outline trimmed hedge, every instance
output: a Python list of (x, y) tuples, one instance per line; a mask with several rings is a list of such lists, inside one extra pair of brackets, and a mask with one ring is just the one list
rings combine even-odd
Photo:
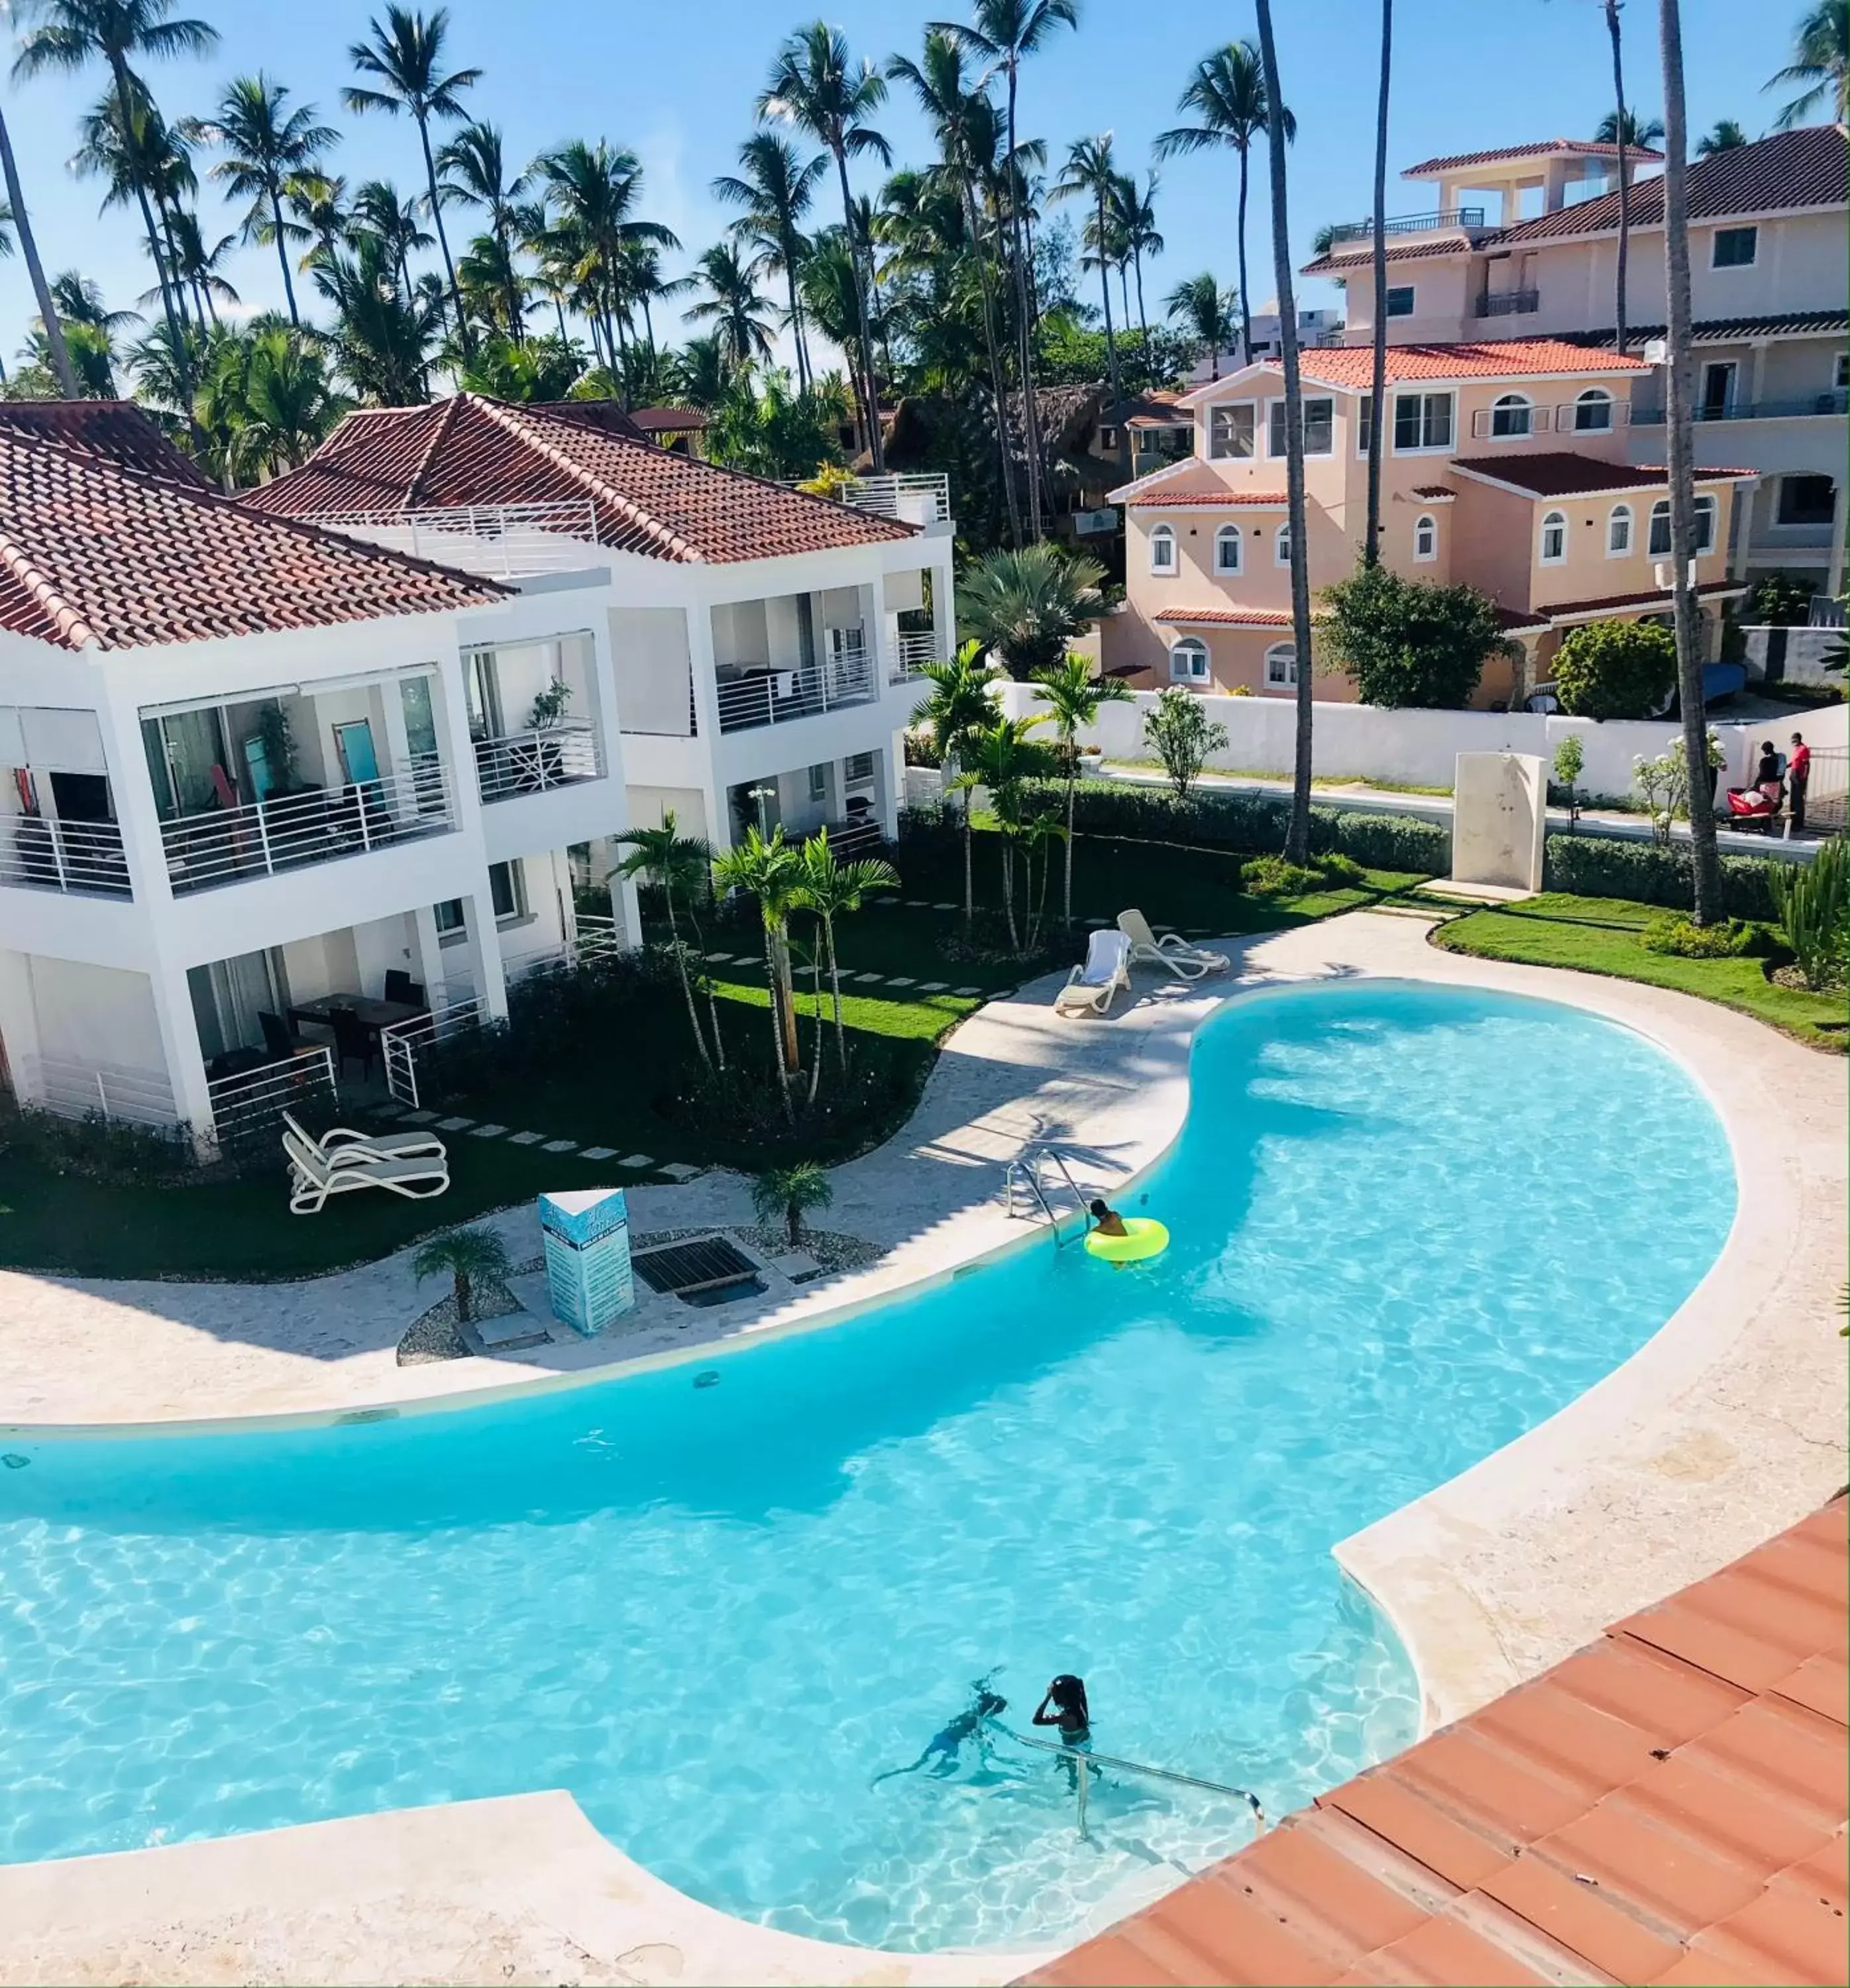
[[(1689, 856), (1684, 849), (1616, 838), (1551, 832), (1545, 840), (1545, 888), (1582, 896), (1615, 898), (1685, 911), (1691, 904), (1693, 888)], [(1720, 858), (1722, 911), (1730, 917), (1769, 921), (1777, 916), (1768, 877), (1774, 859), (1723, 855)]]
[[(1089, 781), (1081, 784), (1076, 795), (1075, 826), (1080, 833), (1158, 841), (1252, 854), (1273, 854), (1283, 850), (1290, 809), (1284, 796), (1260, 793), (1199, 792), (1179, 803), (1167, 789)], [(1438, 825), (1410, 816), (1313, 806), (1311, 819), (1311, 849), (1314, 856), (1338, 852), (1365, 867), (1439, 874), (1449, 869), (1450, 833)]]

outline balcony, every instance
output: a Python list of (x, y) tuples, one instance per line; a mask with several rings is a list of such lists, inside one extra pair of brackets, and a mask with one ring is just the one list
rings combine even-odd
[(873, 701), (878, 691), (873, 659), (865, 644), (844, 644), (824, 661), (796, 668), (728, 666), (732, 673), (719, 674), (716, 688), (720, 732), (724, 734), (796, 720)]
[(895, 661), (889, 674), (888, 681), (897, 685), (918, 677), (926, 665), (946, 660), (935, 630), (901, 631), (898, 634)]
[[(1850, 390), (1836, 388), (1791, 398), (1697, 405), (1693, 418), (1699, 422), (1844, 416), (1850, 403)], [(1666, 420), (1666, 409), (1661, 406), (1633, 407), (1631, 418), (1633, 425), (1661, 426)]]
[[(1383, 221), (1383, 235), (1395, 236), (1425, 232), (1482, 228), (1485, 225), (1485, 211), (1481, 206), (1469, 206), (1429, 213), (1388, 217)], [(1331, 228), (1329, 239), (1331, 246), (1353, 241), (1371, 238), (1375, 226), (1371, 218), (1358, 221), (1339, 225)]]
[(180, 894), (351, 857), (449, 830), (456, 825), (446, 771), (434, 755), (421, 756), (408, 773), (390, 773), (334, 789), (312, 789), (274, 796), (266, 800), (180, 816), (162, 823), (161, 835), (171, 888)]
[(595, 507), (588, 498), (582, 502), (455, 506), (413, 510), (348, 511), (317, 515), (305, 522), (418, 557), (494, 577), (510, 578), (543, 572), (579, 570), (591, 563), (600, 534)]
[(921, 526), (949, 522), (952, 516), (947, 475), (942, 473), (892, 474), (859, 478), (844, 488), (844, 499), (851, 506), (901, 522)]
[(475, 741), (474, 746), (480, 796), (485, 803), (502, 801), (601, 777), (605, 771), (597, 734), (589, 725), (552, 727)]
[(1479, 319), (1531, 314), (1540, 309), (1540, 291), (1532, 289), (1481, 294), (1473, 304), (1473, 315)]
[(0, 884), (121, 898), (130, 898), (132, 892), (120, 829), (112, 822), (69, 821), (37, 815), (10, 816), (10, 830), (0, 842)]

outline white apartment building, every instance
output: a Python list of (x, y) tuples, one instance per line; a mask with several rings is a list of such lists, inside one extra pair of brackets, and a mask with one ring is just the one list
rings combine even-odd
[(465, 394), (428, 407), (354, 413), (303, 468), (252, 494), (256, 507), (537, 589), (589, 580), (601, 584), (634, 822), (652, 826), (671, 810), (683, 830), (728, 847), (746, 821), (798, 835), (827, 824), (837, 840), (894, 833), (904, 787), (901, 734), (921, 696), (918, 666), (952, 653), (952, 526), (945, 479), (927, 475), (871, 479), (838, 504), (648, 445), (611, 403), (514, 406)]

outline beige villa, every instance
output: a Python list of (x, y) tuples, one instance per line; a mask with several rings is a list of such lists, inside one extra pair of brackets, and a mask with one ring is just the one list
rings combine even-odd
[[(1494, 600), (1520, 658), (1488, 665), (1475, 701), (1486, 706), (1518, 700), (1540, 681), (1565, 631), (1588, 620), (1662, 616), (1668, 609), (1669, 527), (1663, 469), (1628, 462), (1625, 444), (1635, 392), (1654, 390), (1658, 370), (1645, 361), (1554, 339), (1392, 346), (1386, 356), (1388, 410), (1382, 464), (1382, 557), (1409, 578), (1476, 585)], [(1292, 640), (1282, 369), (1269, 360), (1199, 387), (1185, 397), (1196, 424), (1194, 453), (1111, 493), (1126, 509), (1126, 607), (1103, 624), (1103, 662), (1147, 688), (1170, 685), (1283, 698), (1295, 695), (1299, 660)], [(1302, 354), (1308, 567), (1313, 593), (1353, 570), (1364, 532), (1372, 356), (1365, 348), (1315, 349)], [(1721, 603), (1743, 590), (1727, 560), (1737, 502), (1756, 481), (1752, 471), (1709, 466), (1698, 469), (1698, 583), (1710, 654)], [(1320, 671), (1314, 685), (1318, 698), (1346, 701), (1354, 695), (1346, 676)]]

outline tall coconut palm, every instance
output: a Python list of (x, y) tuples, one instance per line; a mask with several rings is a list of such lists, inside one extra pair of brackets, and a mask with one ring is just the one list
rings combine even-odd
[(1364, 563), (1371, 568), (1378, 562), (1381, 515), (1381, 480), (1385, 421), (1386, 328), (1388, 277), (1385, 237), (1385, 196), (1392, 62), (1392, 0), (1382, 0), (1381, 33), (1374, 166), (1371, 242), (1372, 308), (1371, 414), (1368, 458)]
[[(1195, 122), (1163, 132), (1155, 141), (1155, 153), (1160, 158), (1224, 147), (1233, 150), (1239, 161), (1236, 229), (1243, 363), (1251, 357), (1251, 326), (1246, 250), (1246, 221), (1250, 147), (1254, 140), (1268, 129), (1267, 91), (1260, 51), (1246, 41), (1228, 43), (1199, 61), (1178, 101), (1179, 110), (1192, 114)], [(1284, 139), (1295, 137), (1295, 119), (1289, 109), (1281, 106), (1278, 122)]]
[[(1159, 183), (1158, 176), (1153, 171), (1141, 192), (1134, 174), (1120, 178), (1113, 203), (1113, 218), (1118, 244), (1134, 278), (1138, 316), (1145, 365), (1148, 364), (1148, 327), (1145, 308), (1142, 270), (1143, 258), (1160, 256), (1166, 245), (1156, 225), (1155, 201)], [(1121, 261), (1121, 276), (1125, 265)]]
[(877, 67), (866, 61), (854, 65), (843, 34), (820, 20), (790, 37), (776, 57), (769, 82), (756, 104), (759, 120), (782, 121), (807, 132), (825, 147), (836, 167), (855, 288), (857, 345), (868, 413), (868, 441), (874, 473), (884, 473), (884, 447), (879, 415), (879, 387), (874, 367), (870, 275), (871, 245), (859, 232), (847, 169), (847, 157), (871, 154), (890, 167), (891, 152), (884, 137), (866, 120), (884, 99), (887, 85)]
[(845, 1078), (848, 1066), (835, 930), (837, 919), (860, 909), (871, 892), (898, 889), (901, 881), (897, 871), (883, 859), (867, 858), (843, 864), (830, 845), (826, 827), (805, 840), (800, 853), (800, 871), (794, 888), (794, 902), (815, 916), (820, 927), (830, 988), (840, 1071)]
[(1696, 596), (1693, 587), (1695, 529), (1693, 418), (1694, 359), (1689, 235), (1686, 116), (1679, 0), (1659, 0), (1659, 29), (1665, 102), (1664, 230), (1667, 289), (1667, 353), (1666, 366), (1667, 492), (1670, 509), (1672, 597), (1680, 709), (1686, 759), (1696, 923), (1705, 925), (1720, 915), (1720, 883)]
[(223, 184), (232, 195), (249, 202), (242, 226), (245, 241), (274, 243), (281, 266), (291, 324), (299, 324), (289, 245), (310, 238), (301, 221), (284, 216), (285, 191), (291, 181), (316, 174), (323, 156), (339, 140), (334, 128), (317, 123), (312, 104), (288, 108), (288, 88), (260, 72), (235, 79), (224, 90), (214, 117), (184, 127), (201, 142), (220, 148), (225, 155), (211, 168), (208, 176)]
[(706, 293), (682, 313), (686, 322), (711, 325), (732, 372), (744, 372), (756, 360), (769, 360), (773, 347), (771, 326), (763, 315), (766, 301), (757, 292), (749, 269), (740, 263), (736, 246), (721, 242), (705, 251), (695, 265), (693, 282)]
[[(143, 115), (137, 103), (151, 102), (130, 63), (206, 54), (217, 44), (218, 32), (203, 19), (173, 17), (174, 0), (19, 0), (17, 12), (36, 24), (22, 37), (13, 69), (15, 78), (25, 79), (55, 69), (76, 73), (97, 62), (108, 71), (119, 128), (126, 134)], [(137, 174), (134, 189), (152, 259), (160, 276), (168, 336), (182, 380), (190, 386), (190, 368), (178, 304), (168, 273), (148, 184)]]
[(112, 90), (79, 120), (80, 144), (71, 162), (73, 171), (103, 178), (107, 184), (103, 208), (148, 202), (157, 227), (143, 244), (156, 267), (159, 296), (171, 304), (183, 335), (191, 321), (176, 264), (174, 219), (198, 190), (188, 143), (181, 132), (168, 124), (139, 78), (132, 78), (126, 114)]
[[(191, 290), (199, 321), (218, 325), (218, 303), (236, 304), (240, 301), (238, 292), (222, 272), (238, 246), (238, 237), (228, 233), (209, 246), (205, 242), (198, 213), (190, 208), (174, 214), (168, 227), (174, 277)], [(154, 303), (158, 292), (152, 290), (137, 299), (144, 305)]]
[(1020, 718), (992, 715), (991, 722), (969, 742), (962, 778), (988, 789), (999, 833), (1003, 908), (1011, 949), (1023, 950), (1020, 931), (1016, 916), (1015, 864), (1016, 839), (1026, 824), (1023, 794), (1028, 782), (1051, 771), (1051, 755), (1030, 734), (1048, 720), (1045, 713)]
[(401, 196), (389, 181), (374, 180), (363, 183), (355, 193), (347, 219), (347, 237), (350, 243), (360, 235), (370, 235), (381, 244), (387, 262), (394, 272), (401, 295), (408, 299), (414, 289), (409, 266), (411, 256), (433, 243), (434, 237), (419, 224), (415, 201)]
[(1719, 120), (1697, 143), (1695, 150), (1696, 156), (1707, 157), (1745, 145), (1750, 141), (1743, 127), (1734, 120), (1723, 119)]
[(779, 1089), (787, 1119), (795, 1117), (790, 1084), (801, 1063), (787, 921), (795, 904), (802, 871), (798, 852), (785, 842), (781, 827), (767, 840), (756, 826), (748, 827), (740, 843), (713, 860), (712, 875), (721, 890), (740, 891), (753, 897), (759, 906), (766, 954)]
[(1801, 92), (1783, 108), (1775, 122), (1775, 128), (1786, 130), (1812, 116), (1821, 103), (1828, 106), (1833, 120), (1841, 124), (1850, 120), (1850, 0), (1819, 0), (1798, 24), (1792, 63), (1776, 73), (1763, 90), (1801, 85)]
[(349, 405), (333, 388), (320, 347), (309, 334), (272, 323), (249, 335), (243, 386), (245, 411), (235, 451), (237, 468), (242, 477), (278, 474), (300, 465), (317, 448)]
[(1661, 119), (1653, 117), (1641, 120), (1634, 110), (1628, 109), (1622, 114), (1616, 110), (1605, 114), (1593, 134), (1596, 142), (1618, 145), (1622, 130), (1627, 150), (1653, 148), (1665, 137), (1665, 125)]
[[(1113, 240), (1111, 211), (1118, 189), (1111, 132), (1074, 140), (1051, 194), (1055, 201), (1084, 198), (1092, 208), (1084, 235), (1093, 249), (1100, 272), (1110, 383), (1114, 402), (1123, 398), (1111, 299), (1109, 276)], [(1128, 458), (1128, 439), (1121, 440), (1121, 453)]]
[[(1618, 209), (1615, 269), (1615, 349), (1624, 356), (1628, 350), (1627, 289), (1629, 240), (1629, 180), (1626, 144), (1608, 140), (1616, 144), (1617, 181)], [(1620, 12), (1623, 0), (1601, 0), (1610, 43), (1615, 106), (1608, 120), (1615, 133), (1631, 130), (1635, 123), (1625, 104)]]
[(316, 262), (313, 275), (316, 287), (336, 310), (335, 323), (326, 336), (343, 373), (359, 398), (376, 406), (419, 404), (428, 399), (428, 368), (440, 317), (422, 291), (402, 289), (387, 246), (378, 235), (364, 232), (355, 235), (350, 252), (337, 252)]
[(285, 186), (284, 194), (293, 219), (300, 225), (306, 248), (296, 265), (298, 272), (306, 272), (317, 257), (330, 255), (345, 243), (353, 220), (348, 204), (347, 183), (343, 177), (315, 172), (293, 175)]
[(1044, 463), (1036, 397), (1033, 340), (1036, 317), (1033, 294), (1032, 252), (1022, 171), (1026, 161), (1018, 131), (1019, 77), (1023, 61), (1040, 49), (1059, 29), (1077, 27), (1077, 0), (973, 0), (974, 23), (933, 22), (932, 27), (949, 34), (984, 58), (1004, 79), (1006, 182), (1010, 194), (1006, 203), (1013, 265), (1023, 437), (1029, 465), (1029, 529), (1031, 539), (1038, 542), (1043, 531)]
[(1182, 321), (1203, 347), (1209, 360), (1212, 377), (1218, 379), (1218, 353), (1231, 345), (1237, 333), (1233, 315), (1237, 299), (1222, 291), (1212, 272), (1203, 272), (1175, 286), (1163, 301), (1165, 314), (1172, 321)]
[[(665, 809), (659, 827), (632, 830), (612, 839), (620, 847), (627, 846), (630, 851), (607, 879), (643, 877), (662, 891), (673, 955), (697, 1050), (704, 1066), (715, 1067), (699, 1018), (688, 964), (690, 949), (681, 938), (677, 912), (677, 898), (691, 902), (705, 883), (713, 860), (713, 850), (705, 840), (680, 834), (675, 811)], [(712, 1016), (719, 1068), (725, 1066), (716, 1008)]]
[[(912, 714), (911, 723), (927, 729), (946, 776), (954, 777), (972, 742), (995, 716), (990, 689), (997, 673), (980, 661), (983, 645), (974, 638), (963, 643), (952, 661), (924, 664), (921, 672), (932, 688)], [(972, 825), (966, 788), (961, 812), (964, 863), (964, 923), (967, 931), (973, 915), (973, 867)]]
[(753, 134), (739, 147), (740, 173), (715, 178), (710, 189), (715, 198), (745, 210), (731, 227), (735, 240), (752, 253), (752, 275), (783, 276), (786, 284), (789, 321), (796, 349), (800, 388), (807, 390), (813, 378), (797, 278), (807, 246), (800, 225), (813, 204), (817, 185), (827, 171), (827, 155), (818, 153), (806, 158), (797, 146), (773, 131)]
[(357, 73), (374, 81), (347, 86), (343, 100), (355, 113), (380, 112), (392, 117), (408, 113), (417, 127), (425, 171), (427, 194), (445, 268), (450, 303), (463, 353), (468, 357), (472, 344), (443, 220), (443, 201), (430, 128), (434, 120), (451, 121), (465, 117), (462, 95), (481, 79), (479, 69), (465, 68), (445, 73), (443, 66), (448, 13), (440, 6), (427, 15), (392, 4), (369, 22), (370, 39), (350, 45), (347, 56)]
[(447, 196), (485, 214), (494, 255), (476, 257), (478, 266), (491, 266), (501, 299), (498, 313), (511, 336), (519, 342), (525, 337), (526, 291), (516, 258), (520, 200), (530, 184), (527, 173), (507, 176), (501, 131), (489, 123), (479, 120), (465, 124), (438, 153), (437, 166)]
[[(1297, 658), (1297, 722), (1293, 796), (1285, 850), (1288, 860), (1302, 865), (1307, 859), (1312, 766), (1312, 656), (1304, 463), (1301, 384), (1287, 211), (1287, 130), (1283, 114), (1267, 121), (1268, 158), (1274, 272), (1280, 316), (1287, 441), (1287, 502), (1294, 637)], [(1282, 104), (1270, 0), (1256, 0), (1265, 103)], [(1383, 417), (1378, 402), (1375, 421), (1379, 424)]]
[(63, 326), (49, 289), (29, 218), (8, 129), (3, 113), (0, 111), (0, 173), (3, 173), (9, 218), (28, 270), (46, 343), (50, 367), (62, 398), (79, 398), (78, 387)]
[(1035, 672), (1035, 698), (1047, 705), (1054, 725), (1065, 782), (1065, 851), (1062, 921), (1069, 928), (1073, 924), (1072, 893), (1074, 813), (1079, 764), (1079, 734), (1096, 724), (1101, 708), (1108, 702), (1129, 701), (1132, 695), (1122, 679), (1097, 675), (1089, 659), (1070, 652), (1060, 663)]

